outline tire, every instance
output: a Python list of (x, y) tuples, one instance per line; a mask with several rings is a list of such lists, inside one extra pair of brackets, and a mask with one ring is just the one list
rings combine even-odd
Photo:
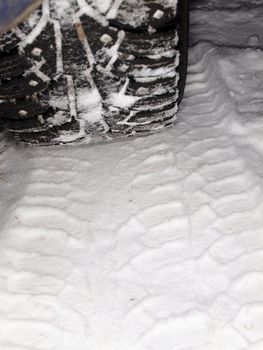
[(174, 0), (115, 0), (109, 8), (104, 4), (93, 0), (93, 5), (87, 0), (45, 0), (42, 6), (32, 14), (28, 20), (0, 38), (0, 122), (3, 128), (13, 134), (18, 141), (28, 144), (50, 145), (80, 142), (92, 142), (151, 133), (175, 123), (179, 104), (182, 99), (185, 83), (187, 63), (188, 11), (187, 0)]

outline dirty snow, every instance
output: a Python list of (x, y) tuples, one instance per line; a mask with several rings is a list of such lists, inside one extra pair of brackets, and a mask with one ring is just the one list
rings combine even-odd
[[(0, 144), (0, 212), (1, 216), (0, 249), (0, 350), (6, 350), (194, 350), (263, 350), (263, 125), (263, 59), (261, 29), (245, 18), (252, 18), (261, 23), (263, 7), (257, 2), (236, 1), (220, 10), (216, 1), (203, 2), (198, 0), (192, 10), (191, 42), (196, 44), (189, 51), (189, 72), (185, 96), (176, 126), (154, 136), (101, 145), (35, 149), (16, 146), (2, 134)], [(260, 38), (252, 45), (247, 45), (251, 36)], [(222, 27), (228, 28), (227, 34), (222, 35)], [(240, 32), (240, 18), (245, 20)], [(212, 28), (205, 26), (212, 22)]]

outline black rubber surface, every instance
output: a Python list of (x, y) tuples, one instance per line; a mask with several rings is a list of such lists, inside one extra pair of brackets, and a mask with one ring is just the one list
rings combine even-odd
[(121, 137), (151, 133), (175, 122), (178, 106), (183, 96), (187, 65), (188, 8), (186, 0), (173, 1), (149, 0), (123, 0), (117, 8), (115, 0), (105, 13), (100, 8), (96, 1), (64, 0), (62, 9), (57, 0), (46, 0), (40, 9), (34, 12), (28, 20), (0, 38), (0, 124), (20, 141), (29, 144), (51, 145), (78, 142), (93, 142)]

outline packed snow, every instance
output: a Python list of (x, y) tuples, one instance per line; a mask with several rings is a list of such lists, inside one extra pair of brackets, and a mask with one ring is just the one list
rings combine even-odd
[(152, 136), (93, 146), (26, 148), (16, 145), (2, 133), (0, 137), (0, 221), (0, 350), (251, 350), (263, 350), (263, 78), (262, 23), (263, 6), (260, 1), (231, 1), (231, 6), (226, 2), (196, 0), (192, 6), (189, 60), (189, 71), (185, 95), (176, 126)]

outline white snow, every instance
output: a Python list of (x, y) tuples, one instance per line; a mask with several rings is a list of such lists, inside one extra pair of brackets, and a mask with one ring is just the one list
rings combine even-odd
[[(257, 30), (252, 22), (241, 31), (242, 38), (236, 42), (239, 15), (250, 17), (252, 12), (256, 22), (262, 21), (262, 8), (257, 1), (252, 2), (258, 7), (241, 9), (244, 2), (240, 0), (238, 10), (226, 6), (221, 12), (216, 1), (207, 1), (205, 11), (200, 0), (192, 13), (196, 24), (192, 29), (192, 42), (200, 42), (189, 50), (189, 72), (185, 96), (176, 126), (153, 136), (98, 145), (50, 148), (24, 148), (16, 145), (0, 133), (0, 350), (257, 350), (263, 350), (263, 117), (263, 56), (261, 48), (261, 27)], [(223, 18), (229, 33), (224, 38), (220, 32)], [(85, 110), (84, 96), (74, 96)], [(209, 21), (213, 23), (213, 30), (200, 27)], [(218, 17), (210, 18), (216, 10)], [(199, 25), (197, 13), (201, 15)]]
[(113, 107), (126, 108), (132, 107), (136, 102), (140, 100), (140, 97), (133, 96), (129, 95), (126, 95), (126, 91), (130, 82), (128, 77), (124, 85), (118, 93), (112, 93), (110, 97), (110, 103)]

